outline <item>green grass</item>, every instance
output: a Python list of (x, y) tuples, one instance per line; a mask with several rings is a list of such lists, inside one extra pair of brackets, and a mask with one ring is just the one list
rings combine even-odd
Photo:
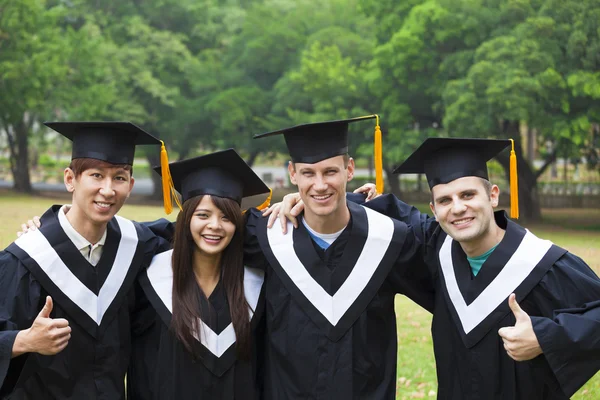
[[(436, 376), (430, 331), (431, 316), (409, 300), (401, 296), (397, 296), (396, 303), (398, 334), (398, 366), (397, 399), (428, 398), (436, 398)], [(600, 210), (544, 210), (545, 223), (527, 227), (540, 237), (548, 239), (580, 256), (596, 271), (600, 272), (600, 229), (595, 229), (600, 223)], [(69, 200), (64, 195), (53, 198), (43, 197), (28, 197), (15, 195), (10, 192), (0, 192), (0, 247), (4, 248), (15, 239), (21, 223), (36, 215), (41, 215), (51, 204), (61, 204)], [(121, 216), (140, 221), (152, 220), (166, 216), (161, 207), (152, 206), (126, 205), (120, 212)], [(596, 374), (573, 398), (578, 399), (600, 399), (600, 374)], [(428, 205), (419, 205), (419, 210), (428, 211)], [(169, 218), (174, 219), (176, 211)]]

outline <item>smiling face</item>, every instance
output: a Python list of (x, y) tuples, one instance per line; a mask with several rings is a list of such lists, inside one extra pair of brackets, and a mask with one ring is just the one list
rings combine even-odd
[(78, 174), (72, 168), (67, 168), (64, 173), (64, 181), (68, 191), (72, 193), (72, 206), (69, 212), (70, 220), (74, 226), (83, 226), (89, 224), (96, 226), (106, 225), (121, 208), (131, 192), (134, 182), (131, 172), (122, 166), (117, 166), (103, 162), (97, 162), (91, 167), (85, 169)]
[(298, 186), (298, 190), (305, 206), (305, 214), (311, 214), (320, 217), (328, 217), (336, 215), (345, 208), (346, 184), (352, 179), (354, 171), (354, 160), (343, 156), (336, 156), (313, 164), (301, 163), (296, 163), (295, 166), (290, 163), (288, 168), (290, 175), (291, 182)]
[(499, 187), (492, 184), (488, 191), (482, 178), (474, 177), (463, 177), (445, 184), (438, 184), (432, 188), (433, 201), (430, 205), (432, 211), (443, 230), (455, 240), (459, 242), (474, 245), (482, 244), (489, 241), (493, 243), (496, 233), (493, 209), (498, 205)]
[(209, 195), (205, 195), (196, 208), (191, 218), (189, 226), (192, 237), (196, 245), (196, 250), (206, 255), (214, 256), (221, 254), (230, 243), (236, 231), (236, 226), (230, 219), (226, 217), (225, 213), (216, 206)]

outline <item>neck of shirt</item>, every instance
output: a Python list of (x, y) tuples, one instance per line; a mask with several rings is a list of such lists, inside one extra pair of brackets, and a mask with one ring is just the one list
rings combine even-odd
[(499, 243), (484, 253), (478, 256), (472, 257), (467, 257), (467, 259), (470, 265), (473, 275), (473, 276), (477, 276), (477, 275), (480, 271), (482, 266), (499, 244)]
[(337, 232), (328, 234), (324, 234), (317, 232), (309, 226), (304, 218), (302, 218), (302, 222), (311, 237), (315, 242), (320, 247), (325, 250), (339, 237), (346, 227), (343, 228)]

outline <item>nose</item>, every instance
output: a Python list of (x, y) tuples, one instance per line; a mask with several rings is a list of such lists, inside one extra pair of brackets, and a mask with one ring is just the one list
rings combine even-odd
[(456, 199), (453, 199), (452, 208), (452, 212), (455, 214), (460, 214), (466, 211), (466, 204), (458, 198), (454, 198)]
[(318, 174), (319, 175), (316, 175), (313, 187), (316, 191), (320, 191), (321, 192), (327, 190), (328, 185), (327, 184), (327, 183), (322, 175)]
[(207, 228), (215, 230), (218, 229), (221, 227), (221, 219), (217, 217), (212, 217), (208, 222)]
[(115, 192), (112, 186), (112, 179), (108, 177), (107, 178), (103, 180), (100, 189), (100, 194), (107, 198), (115, 195)]

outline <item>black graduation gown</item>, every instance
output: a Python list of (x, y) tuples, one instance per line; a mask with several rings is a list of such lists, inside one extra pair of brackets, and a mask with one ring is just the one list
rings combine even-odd
[[(474, 277), (461, 246), (444, 233), (435, 220), (388, 194), (365, 204), (370, 207), (414, 225), (414, 230), (425, 245), (424, 257), (433, 270), (436, 291), (432, 331), (438, 378), (438, 399), (567, 399), (600, 369), (600, 281), (596, 275), (582, 260), (548, 241), (542, 240), (508, 219), (502, 211), (494, 213), (497, 224), (507, 231), (504, 238), (483, 265), (478, 275)], [(516, 362), (507, 355), (498, 332), (501, 327), (514, 326), (515, 318), (508, 305), (508, 296), (514, 292), (522, 309), (529, 314), (543, 354), (530, 361)]]
[[(249, 360), (238, 359), (235, 346), (235, 336), (225, 291), (221, 281), (217, 285), (208, 299), (200, 299), (204, 318), (200, 341), (195, 343), (201, 355), (201, 359), (195, 359), (169, 329), (172, 312), (172, 289), (173, 279), (171, 263), (172, 250), (156, 255), (147, 271), (140, 276), (140, 285), (147, 299), (147, 305), (140, 307), (134, 330), (134, 340), (131, 366), (128, 372), (128, 400), (172, 399), (251, 400), (260, 398), (260, 390), (257, 378), (257, 342), (253, 341), (252, 355)], [(252, 311), (249, 315), (252, 319), (253, 336), (263, 333), (261, 324), (264, 307), (264, 296), (262, 291), (264, 271), (245, 268), (244, 289), (247, 301)]]
[(246, 227), (245, 260), (248, 265), (265, 268), (266, 302), (266, 322), (265, 399), (396, 399), (397, 332), (394, 308), (394, 298), (397, 293), (415, 293), (417, 302), (430, 309), (433, 305), (433, 296), (422, 283), (430, 284), (431, 280), (420, 275), (428, 272), (426, 268), (413, 267), (413, 275), (407, 275), (407, 265), (418, 261), (415, 251), (417, 246), (406, 225), (352, 203), (348, 203), (352, 221), (346, 229), (325, 252), (317, 250), (305, 227), (301, 223), (296, 230), (289, 224), (289, 234), (283, 235), (278, 227), (266, 229), (267, 219), (255, 210), (251, 210)]
[[(41, 217), (42, 228), (21, 237), (0, 254), (0, 398), (21, 399), (102, 399), (111, 400), (124, 398), (124, 380), (130, 353), (130, 313), (135, 303), (133, 284), (142, 266), (148, 264), (159, 245), (159, 240), (149, 230), (121, 217), (115, 217), (109, 222), (107, 236), (100, 261), (95, 267), (88, 263), (61, 228), (57, 215), (61, 206), (54, 206)], [(46, 295), (52, 296), (54, 306), (50, 317), (67, 319), (72, 329), (70, 342), (63, 351), (53, 356), (30, 353), (11, 359), (12, 347), (18, 331), (29, 328), (44, 304)]]

